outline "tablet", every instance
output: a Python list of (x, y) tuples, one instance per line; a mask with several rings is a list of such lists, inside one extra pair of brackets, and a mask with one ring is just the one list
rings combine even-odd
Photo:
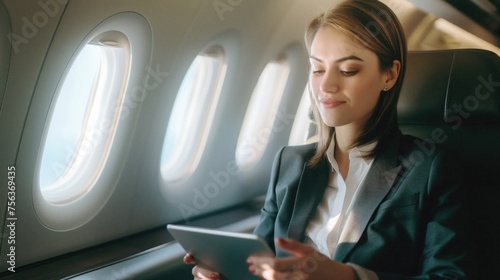
[(217, 230), (191, 226), (168, 224), (167, 228), (174, 238), (178, 241), (185, 251), (190, 253), (201, 267), (220, 273), (223, 279), (252, 280), (260, 279), (248, 272), (248, 266), (245, 261), (251, 254), (263, 254), (274, 255), (274, 251), (270, 248), (264, 239), (257, 235), (246, 233), (240, 233)]

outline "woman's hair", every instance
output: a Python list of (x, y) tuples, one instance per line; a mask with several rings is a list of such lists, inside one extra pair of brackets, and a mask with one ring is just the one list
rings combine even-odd
[[(407, 47), (404, 32), (400, 23), (396, 16), (388, 6), (376, 0), (349, 0), (341, 3), (332, 9), (313, 19), (308, 26), (305, 36), (306, 45), (310, 54), (312, 41), (320, 28), (331, 28), (339, 32), (375, 53), (378, 58), (381, 71), (387, 71), (392, 67), (394, 59), (400, 61), (401, 67), (398, 78), (394, 86), (387, 91), (382, 92), (372, 114), (363, 127), (360, 135), (352, 147), (367, 144), (377, 141), (377, 145), (366, 157), (375, 157), (387, 146), (391, 134), (397, 130), (397, 103), (405, 73)], [(333, 136), (334, 128), (326, 125), (322, 120), (315, 102), (311, 100), (312, 107), (318, 130), (319, 138), (315, 156), (310, 161), (310, 165), (316, 165), (323, 159)], [(311, 99), (313, 99), (311, 90), (309, 90)]]

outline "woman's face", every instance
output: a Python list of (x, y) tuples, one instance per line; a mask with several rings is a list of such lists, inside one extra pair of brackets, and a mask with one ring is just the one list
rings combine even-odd
[(321, 28), (316, 34), (311, 44), (310, 53), (311, 70), (309, 80), (314, 101), (325, 124), (331, 127), (352, 126), (356, 129), (360, 129), (369, 118), (376, 105), (382, 90), (387, 86), (388, 74), (380, 70), (378, 58), (375, 53), (360, 45), (344, 35), (329, 28)]

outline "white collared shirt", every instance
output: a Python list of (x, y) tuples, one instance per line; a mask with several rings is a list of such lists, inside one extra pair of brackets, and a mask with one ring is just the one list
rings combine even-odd
[[(332, 258), (339, 241), (339, 238), (345, 226), (346, 219), (351, 212), (353, 201), (355, 201), (359, 188), (363, 183), (370, 168), (373, 163), (373, 159), (366, 159), (361, 156), (374, 148), (377, 143), (371, 143), (364, 146), (352, 148), (349, 152), (349, 168), (345, 181), (339, 171), (339, 168), (334, 156), (335, 137), (333, 137), (327, 152), (327, 157), (331, 165), (330, 173), (328, 183), (323, 198), (318, 207), (316, 214), (306, 229), (306, 234), (307, 242), (314, 247), (321, 253)], [(346, 263), (354, 269), (358, 279), (363, 280), (378, 280), (377, 275), (372, 271), (351, 263)]]
[(306, 235), (310, 244), (314, 245), (321, 253), (332, 258), (340, 236), (345, 224), (346, 218), (351, 213), (352, 204), (357, 194), (359, 188), (362, 184), (373, 162), (373, 159), (366, 159), (361, 156), (372, 148), (377, 144), (373, 143), (360, 147), (356, 147), (349, 150), (349, 169), (345, 181), (339, 171), (339, 168), (334, 156), (335, 137), (332, 137), (332, 141), (327, 152), (327, 157), (332, 167), (327, 187), (325, 190), (324, 196), (317, 209), (316, 215), (310, 222), (306, 230)]

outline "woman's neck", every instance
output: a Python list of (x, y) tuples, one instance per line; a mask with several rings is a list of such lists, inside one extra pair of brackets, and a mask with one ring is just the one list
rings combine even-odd
[(345, 126), (340, 127), (335, 127), (335, 146), (334, 157), (339, 167), (339, 170), (344, 180), (346, 180), (349, 170), (349, 166), (350, 162), (349, 157), (349, 151), (353, 146), (357, 139), (359, 134), (356, 130), (351, 127)]
[(353, 146), (356, 142), (359, 136), (359, 131), (351, 126), (343, 126), (339, 127), (335, 127), (335, 143), (336, 144), (335, 151), (336, 155), (337, 153), (338, 152), (342, 154), (348, 154), (349, 150), (354, 147)]

